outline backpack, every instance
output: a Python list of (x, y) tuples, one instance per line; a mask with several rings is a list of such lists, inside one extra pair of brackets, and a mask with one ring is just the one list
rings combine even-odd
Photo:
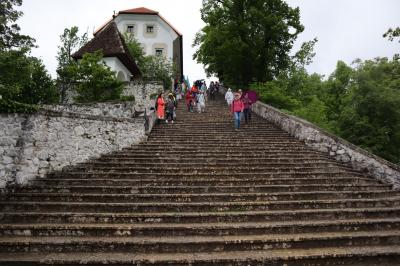
[(168, 99), (167, 105), (167, 109), (170, 110), (174, 110), (175, 106), (174, 101), (170, 99)]

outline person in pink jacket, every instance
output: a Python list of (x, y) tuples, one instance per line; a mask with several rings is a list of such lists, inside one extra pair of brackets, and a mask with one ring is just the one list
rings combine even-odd
[(238, 131), (240, 127), (241, 113), (242, 113), (244, 109), (244, 105), (241, 99), (240, 100), (241, 96), (239, 93), (235, 93), (234, 98), (234, 100), (231, 105), (231, 113), (234, 114), (235, 122), (235, 130)]

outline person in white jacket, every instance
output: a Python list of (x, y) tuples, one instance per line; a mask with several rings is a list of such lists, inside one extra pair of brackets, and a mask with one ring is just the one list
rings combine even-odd
[(229, 88), (225, 95), (225, 99), (229, 107), (232, 104), (234, 97), (232, 92), (230, 88)]
[(203, 90), (202, 92), (201, 90), (199, 94), (197, 94), (198, 108), (198, 112), (201, 113), (205, 112), (205, 98)]

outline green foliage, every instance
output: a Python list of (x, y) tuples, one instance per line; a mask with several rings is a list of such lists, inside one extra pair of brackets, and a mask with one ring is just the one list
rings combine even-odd
[(365, 148), (376, 154), (393, 162), (400, 163), (400, 90), (400, 60), (394, 60), (391, 61), (386, 58), (376, 58), (378, 59), (359, 62), (352, 77), (352, 86), (343, 101), (343, 110), (338, 121), (340, 130), (343, 137), (355, 144)]
[(72, 54), (77, 51), (79, 47), (83, 46), (88, 41), (87, 34), (83, 34), (82, 36), (78, 36), (79, 28), (75, 26), (69, 28), (65, 28), (63, 33), (60, 37), (61, 46), (58, 46), (59, 50), (57, 54), (58, 65), (57, 70), (57, 87), (59, 88), (61, 97), (61, 102), (64, 102), (65, 100), (67, 90), (72, 89), (75, 83), (76, 79), (76, 75), (75, 71), (77, 62), (72, 58)]
[(16, 48), (25, 48), (29, 49), (34, 47), (35, 40), (27, 35), (23, 35), (19, 34), (20, 28), (15, 22), (24, 14), (20, 11), (14, 10), (14, 6), (21, 6), (23, 0), (1, 0), (0, 3), (0, 51), (10, 50)]
[(321, 76), (315, 74), (311, 75), (306, 72), (303, 67), (296, 66), (292, 71), (280, 76), (271, 82), (252, 84), (251, 88), (258, 92), (262, 101), (273, 106), (312, 122), (329, 131), (394, 163), (400, 163), (400, 59), (395, 59), (379, 58), (365, 61), (358, 60), (353, 68), (340, 61), (337, 64), (336, 70), (330, 76), (328, 80), (323, 80)]
[(298, 34), (304, 29), (300, 22), (299, 8), (292, 8), (282, 0), (226, 0), (220, 1), (204, 0), (201, 11), (202, 19), (206, 25), (196, 36), (193, 45), (199, 47), (193, 57), (200, 63), (204, 64), (207, 75), (215, 75), (228, 86), (246, 86), (252, 82), (264, 82), (272, 80), (285, 70), (289, 68), (291, 59), (289, 53)]
[(16, 101), (29, 104), (49, 104), (58, 102), (58, 93), (54, 84), (43, 64), (38, 58), (27, 56), (26, 51), (22, 50), (11, 50), (0, 52), (0, 71), (2, 74), (0, 77), (0, 94), (5, 100)]
[(131, 96), (122, 96), (121, 95), (120, 100), (125, 101), (135, 101), (135, 96), (133, 95), (129, 95)]
[(0, 83), (3, 89), (0, 88), (0, 94), (4, 99), (17, 100), (19, 99), (20, 94), (24, 87), (26, 87), (29, 82), (30, 78), (30, 63), (27, 54), (27, 50), (11, 50), (0, 52)]
[(127, 46), (131, 54), (136, 61), (137, 64), (142, 73), (143, 79), (148, 80), (157, 80), (162, 81), (165, 90), (170, 89), (172, 85), (172, 80), (177, 74), (176, 68), (172, 62), (168, 59), (163, 56), (154, 56), (152, 55), (146, 56), (140, 43), (135, 39), (134, 35), (126, 33), (124, 36)]
[(158, 80), (162, 81), (165, 90), (170, 89), (172, 85), (172, 80), (175, 75), (174, 66), (172, 62), (168, 59), (163, 56), (154, 56), (150, 55), (145, 57), (145, 63), (141, 70), (143, 74), (143, 78), (149, 80)]
[(145, 65), (146, 56), (142, 46), (134, 36), (133, 34), (129, 33), (125, 33), (123, 36), (128, 49), (135, 61), (140, 70), (142, 71), (142, 69)]
[(71, 68), (75, 68), (70, 72), (76, 73), (76, 79), (78, 83), (76, 86), (76, 90), (79, 95), (75, 98), (79, 102), (99, 102), (120, 99), (123, 88), (123, 83), (115, 78), (115, 74), (105, 63), (101, 61), (103, 56), (101, 51), (96, 51), (98, 52), (85, 54), (78, 64), (71, 66)]
[(33, 112), (37, 110), (35, 104), (50, 103), (58, 102), (58, 94), (51, 78), (41, 61), (34, 57), (29, 56), (30, 50), (34, 45), (35, 40), (28, 36), (19, 34), (20, 28), (15, 22), (22, 14), (22, 12), (14, 10), (14, 6), (20, 6), (23, 0), (5, 0), (0, 2), (0, 97), (0, 112)]
[(17, 102), (15, 101), (4, 99), (0, 99), (0, 113), (32, 113), (37, 112), (39, 108), (38, 107), (37, 105), (26, 104)]
[(399, 38), (399, 43), (400, 41), (400, 27), (396, 27), (395, 29), (389, 28), (387, 32), (383, 34), (384, 39), (385, 38), (387, 38), (391, 41), (394, 41), (395, 38)]

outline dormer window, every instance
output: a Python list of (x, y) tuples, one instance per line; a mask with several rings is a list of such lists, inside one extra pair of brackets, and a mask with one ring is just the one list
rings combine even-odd
[(149, 33), (153, 33), (154, 31), (154, 26), (150, 25), (152, 26), (147, 26), (146, 28), (146, 32)]

